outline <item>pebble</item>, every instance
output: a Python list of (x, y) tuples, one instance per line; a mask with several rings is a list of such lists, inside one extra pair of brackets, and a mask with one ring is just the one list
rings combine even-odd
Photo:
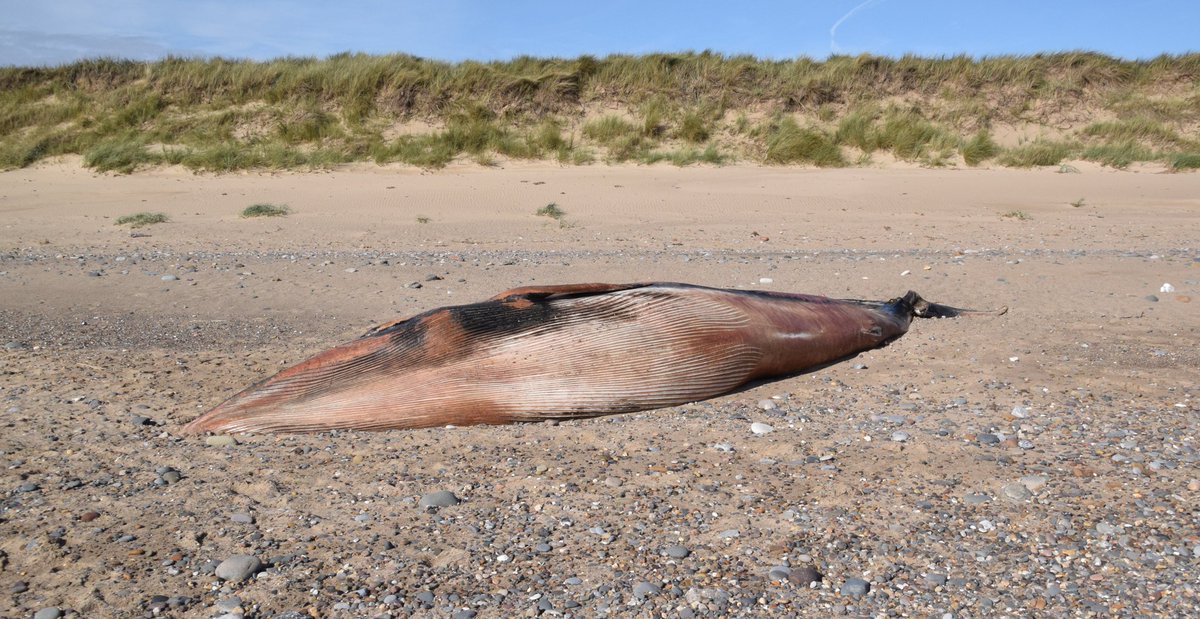
[(552, 546), (548, 543), (543, 542), (536, 545), (534, 550), (540, 553), (547, 553), (552, 551)]
[(215, 570), (215, 575), (219, 578), (226, 581), (241, 582), (246, 580), (259, 570), (262, 566), (261, 560), (252, 555), (239, 554), (230, 557), (220, 563)]
[(945, 574), (935, 573), (927, 573), (925, 576), (925, 581), (935, 586), (941, 586), (945, 585), (947, 581), (947, 577)]
[(1002, 490), (1002, 494), (1007, 498), (1014, 501), (1024, 501), (1030, 499), (1032, 495), (1031, 491), (1023, 483), (1015, 482), (1003, 486)]
[(998, 444), (1002, 441), (998, 436), (988, 433), (978, 435), (977, 439), (979, 443), (986, 445), (994, 445)]
[(130, 418), (131, 423), (136, 426), (141, 426), (154, 425), (151, 419), (145, 416), (141, 415), (133, 414)]
[(1012, 409), (1011, 413), (1013, 417), (1022, 419), (1027, 418), (1029, 413), (1027, 407), (1023, 406), (1016, 406)]
[(650, 596), (659, 594), (661, 592), (661, 588), (653, 583), (646, 581), (639, 581), (633, 585), (633, 593), (636, 598), (643, 599)]
[(33, 616), (33, 619), (57, 619), (63, 615), (60, 609), (56, 607), (49, 607), (38, 610)]
[(718, 443), (713, 445), (713, 447), (716, 451), (723, 452), (733, 452), (734, 448), (732, 444), (728, 443)]
[(768, 424), (759, 422), (751, 423), (750, 431), (757, 435), (763, 435), (768, 434), (774, 431), (774, 427)]
[(812, 566), (803, 566), (791, 570), (788, 576), (788, 580), (796, 586), (807, 587), (814, 583), (819, 582), (823, 580), (823, 575)]
[(968, 505), (977, 505), (986, 503), (991, 501), (993, 499), (989, 495), (977, 493), (971, 493), (964, 496), (964, 503)]
[(858, 596), (862, 596), (869, 592), (870, 588), (870, 583), (864, 579), (858, 578), (851, 578), (844, 583), (840, 589), (841, 595)]
[(460, 499), (450, 491), (436, 491), (422, 496), (419, 501), (419, 507), (424, 508), (436, 508), (453, 506), (460, 504)]
[(1119, 533), (1123, 530), (1121, 527), (1110, 524), (1106, 522), (1100, 522), (1095, 527), (1098, 534), (1105, 535), (1114, 535)]
[(174, 275), (168, 274), (169, 275), (164, 275), (160, 278), (162, 282), (163, 281), (178, 281), (178, 277)]
[(250, 514), (246, 513), (235, 513), (231, 515), (230, 519), (234, 522), (245, 524), (253, 524), (255, 521), (254, 517)]
[(895, 442), (903, 442), (909, 440), (910, 436), (907, 432), (901, 431), (896, 431), (891, 434), (891, 440)]
[(16, 581), (10, 586), (9, 591), (12, 594), (17, 594), (22, 593), (28, 590), (28, 583), (25, 581)]
[(24, 343), (17, 341), (8, 341), (4, 346), (5, 350), (9, 351), (13, 351), (22, 350), (28, 347)]
[(1159, 298), (1155, 295), (1151, 294), (1152, 295), (1147, 295), (1143, 298), (1147, 301), (1152, 302), (1158, 302)]
[(40, 486), (36, 483), (28, 482), (30, 483), (24, 483), (17, 487), (17, 492), (25, 493), (32, 492), (39, 490)]
[(664, 551), (667, 556), (673, 558), (686, 558), (691, 554), (690, 550), (684, 546), (675, 544), (667, 546)]
[(740, 536), (740, 532), (735, 529), (729, 529), (723, 531), (719, 533), (718, 537), (723, 540), (727, 540), (736, 538)]
[(1019, 482), (1032, 492), (1036, 492), (1045, 486), (1048, 480), (1044, 475), (1027, 475), (1020, 478)]
[(564, 580), (564, 585), (574, 586), (579, 585), (583, 583), (582, 579), (578, 577), (570, 577)]
[(205, 438), (205, 444), (209, 446), (218, 447), (232, 446), (238, 444), (237, 440), (232, 436), (228, 435), (216, 435), (214, 436), (209, 436)]
[(1159, 292), (1164, 293), (1171, 293), (1175, 291), (1175, 287), (1169, 283), (1164, 283), (1160, 288)]
[(457, 611), (452, 615), (452, 619), (474, 619), (477, 615), (477, 611), (470, 609), (463, 609)]
[(768, 572), (768, 578), (771, 580), (781, 581), (789, 579), (791, 571), (790, 567), (786, 566), (773, 566)]
[(231, 596), (231, 597), (219, 599), (215, 606), (216, 606), (217, 610), (224, 612), (235, 612), (242, 606), (242, 600), (236, 596)]

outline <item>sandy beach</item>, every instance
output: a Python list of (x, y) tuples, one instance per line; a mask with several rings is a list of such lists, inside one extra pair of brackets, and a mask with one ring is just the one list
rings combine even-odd
[[(197, 175), (177, 167), (121, 175), (95, 174), (73, 159), (0, 173), (0, 462), (0, 617), (26, 617), (53, 606), (69, 617), (469, 617), (1186, 616), (1199, 612), (1200, 505), (1200, 175), (1146, 167), (1117, 171), (1081, 161), (1061, 169), (982, 169), (604, 166), (563, 167), (547, 164), (461, 165), (430, 173), (408, 167), (355, 166), (322, 173)], [(900, 341), (831, 367), (675, 408), (565, 423), (364, 433), (182, 437), (179, 427), (246, 386), (381, 323), (441, 306), (478, 301), (519, 285), (594, 282), (664, 281), (884, 300), (912, 289), (931, 301), (962, 307), (1010, 309), (1003, 317), (918, 321)], [(287, 217), (244, 219), (238, 213), (255, 202), (288, 205)], [(170, 221), (133, 230), (114, 221), (140, 211), (163, 212)], [(239, 577), (217, 567), (236, 554), (258, 559)], [(426, 509), (419, 502), (439, 490), (454, 493), (458, 504)], [(566, 213), (560, 220), (535, 214), (550, 202)]]

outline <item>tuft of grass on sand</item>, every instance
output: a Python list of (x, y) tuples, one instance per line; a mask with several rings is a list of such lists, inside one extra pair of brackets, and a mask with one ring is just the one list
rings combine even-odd
[(135, 138), (123, 137), (102, 142), (84, 153), (84, 165), (102, 172), (111, 171), (126, 174), (133, 173), (139, 166), (163, 162), (163, 156), (151, 153), (146, 148), (143, 142)]
[(140, 212), (135, 214), (122, 216), (115, 221), (115, 225), (124, 225), (128, 224), (132, 228), (139, 228), (155, 224), (168, 222), (169, 219), (165, 213)]
[(1082, 197), (1069, 203), (1073, 208), (1080, 208), (1086, 204), (1086, 199)]
[(1021, 221), (1025, 221), (1031, 219), (1029, 215), (1023, 211), (1019, 210), (1014, 210), (1002, 214), (1001, 217), (1007, 219), (1015, 219)]
[(535, 213), (538, 216), (542, 216), (561, 221), (567, 213), (559, 207), (556, 203), (552, 202), (538, 209)]
[(417, 216), (416, 219), (417, 223), (422, 224), (427, 224), (431, 222), (432, 221), (430, 217), (424, 216)]
[(267, 203), (258, 203), (245, 208), (241, 211), (240, 217), (244, 218), (267, 217), (282, 217), (290, 214), (290, 208), (286, 205), (279, 205)]
[(1008, 150), (1000, 155), (999, 161), (1002, 165), (1025, 168), (1039, 166), (1049, 166), (1058, 165), (1071, 154), (1074, 149), (1071, 145), (1061, 142), (1043, 139), (1039, 139), (1032, 142)]
[(766, 145), (767, 149), (765, 160), (769, 163), (779, 164), (798, 163), (808, 163), (823, 167), (840, 167), (847, 164), (839, 146), (832, 141), (826, 134), (816, 129), (800, 127), (792, 117), (786, 117), (767, 131)]
[(1110, 142), (1105, 144), (1087, 147), (1079, 154), (1083, 159), (1095, 161), (1114, 168), (1123, 169), (1135, 162), (1155, 160), (1161, 158), (1159, 154), (1130, 139), (1117, 142)]
[(973, 167), (995, 157), (1000, 151), (1000, 147), (993, 141), (989, 132), (984, 130), (977, 133), (971, 138), (963, 143), (960, 147), (960, 151), (966, 164)]
[(1170, 165), (1171, 169), (1176, 171), (1200, 169), (1200, 153), (1180, 153), (1173, 156), (1170, 161)]

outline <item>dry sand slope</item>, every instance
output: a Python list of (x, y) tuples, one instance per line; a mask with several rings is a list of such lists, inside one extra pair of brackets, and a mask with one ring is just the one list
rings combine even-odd
[[(0, 459), (0, 617), (65, 616), (283, 617), (734, 616), (924, 615), (965, 617), (1046, 615), (1193, 616), (1197, 611), (1200, 377), (1200, 175), (1139, 171), (971, 170), (601, 167), (454, 168), (430, 175), (406, 169), (353, 169), (323, 174), (197, 176), (169, 169), (123, 177), (96, 176), (68, 162), (0, 174)], [(978, 308), (1011, 307), (1006, 317), (919, 322), (894, 345), (817, 372), (762, 384), (715, 400), (643, 413), (551, 425), (301, 436), (240, 436), (226, 442), (177, 437), (179, 426), (251, 382), (395, 317), (535, 283), (660, 280), (885, 300), (913, 288), (932, 301)], [(114, 218), (143, 210), (165, 212), (172, 221), (131, 232)], [(238, 211), (255, 202), (288, 203), (287, 218), (239, 220)], [(420, 501), (438, 490), (454, 493), (457, 505), (422, 507)], [(533, 214), (552, 201), (567, 213), (561, 222)], [(240, 574), (224, 561), (237, 554), (257, 557)], [(753, 421), (775, 429), (756, 436)]]

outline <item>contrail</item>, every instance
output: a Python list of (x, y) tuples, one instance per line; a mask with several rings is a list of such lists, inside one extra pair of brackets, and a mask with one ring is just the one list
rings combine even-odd
[(836, 41), (836, 31), (841, 25), (862, 10), (872, 5), (882, 2), (884, 0), (865, 0), (853, 8), (845, 14), (832, 25), (830, 29), (830, 39), (831, 51), (835, 53), (839, 53), (843, 51)]

